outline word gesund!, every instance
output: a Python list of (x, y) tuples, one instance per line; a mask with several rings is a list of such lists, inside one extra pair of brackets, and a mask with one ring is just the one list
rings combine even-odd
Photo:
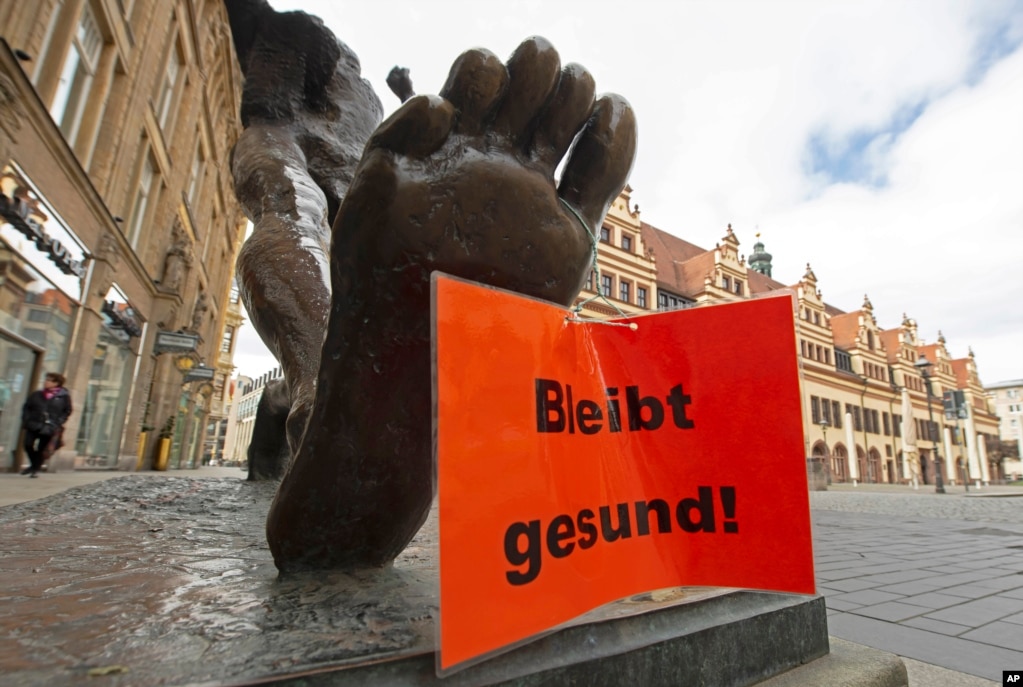
[[(543, 529), (540, 520), (513, 523), (505, 532), (504, 541), (505, 556), (510, 565), (525, 568), (507, 570), (506, 577), (511, 585), (524, 585), (536, 579), (541, 569), (544, 543), (551, 558), (565, 558), (575, 551), (589, 549), (598, 543), (598, 537), (609, 543), (634, 537), (632, 513), (635, 517), (635, 536), (647, 536), (651, 534), (651, 514), (655, 515), (657, 533), (668, 534), (672, 532), (672, 514), (669, 504), (661, 498), (632, 503), (620, 503), (616, 505), (617, 525), (612, 525), (611, 506), (600, 506), (597, 513), (590, 509), (581, 509), (575, 517), (567, 514), (557, 515)], [(697, 498), (682, 498), (674, 509), (675, 522), (681, 530), (688, 533), (716, 533), (716, 523), (713, 488), (708, 486), (699, 486)], [(738, 534), (738, 523), (735, 519), (736, 499), (736, 487), (724, 486), (719, 488), (724, 533)]]
[[(536, 378), (535, 383), (537, 432), (546, 433), (568, 432), (573, 435), (577, 429), (581, 434), (591, 435), (602, 431), (606, 416), (608, 432), (622, 432), (621, 413), (618, 387), (607, 387), (606, 415), (600, 404), (590, 399), (573, 400), (572, 385), (563, 385), (555, 380)], [(625, 395), (627, 431), (658, 430), (665, 420), (665, 405), (655, 396), (640, 396), (639, 386), (625, 386)], [(680, 429), (694, 429), (694, 422), (686, 416), (686, 406), (692, 403), (691, 396), (683, 393), (682, 384), (677, 384), (669, 390), (665, 400), (670, 407), (673, 424)]]

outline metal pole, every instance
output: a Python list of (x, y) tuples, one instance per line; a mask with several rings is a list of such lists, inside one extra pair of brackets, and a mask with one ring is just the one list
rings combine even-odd
[[(938, 441), (931, 436), (934, 447), (935, 485), (935, 493), (946, 494), (943, 480), (941, 462), (938, 446)], [(935, 427), (933, 419), (932, 399), (933, 395), (930, 375), (924, 370), (921, 371), (924, 378), (926, 393), (928, 401), (928, 412), (930, 425), (929, 429), (933, 432)]]

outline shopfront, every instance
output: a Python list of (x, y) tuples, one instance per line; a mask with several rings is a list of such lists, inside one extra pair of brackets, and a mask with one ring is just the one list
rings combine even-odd
[(139, 360), (137, 349), (143, 334), (143, 325), (124, 292), (114, 283), (107, 292), (101, 311), (102, 321), (90, 364), (90, 374), (83, 398), (82, 416), (75, 448), (83, 468), (106, 468), (125, 467), (119, 465), (124, 434), (124, 420), (131, 401), (131, 392)]
[(84, 245), (28, 179), (14, 163), (7, 163), (0, 174), (0, 409), (0, 453), (3, 470), (16, 468), (21, 406), (30, 392), (41, 385), (42, 374), (48, 371), (64, 372), (74, 330), (78, 319), (86, 274)]

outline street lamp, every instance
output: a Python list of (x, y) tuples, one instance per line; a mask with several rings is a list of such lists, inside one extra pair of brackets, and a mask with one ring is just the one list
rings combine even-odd
[[(932, 431), (935, 427), (933, 420), (932, 403), (933, 394), (929, 370), (933, 365), (925, 356), (921, 355), (913, 365), (918, 369), (924, 380), (927, 399), (928, 414), (930, 423), (929, 427)], [(938, 440), (931, 438), (934, 446), (935, 480), (935, 493), (945, 493), (942, 472), (941, 461), (938, 448)]]
[(826, 435), (827, 430), (830, 425), (826, 419), (822, 419), (819, 424), (822, 431), (825, 448), (825, 455), (824, 459), (826, 474), (826, 481), (829, 486), (832, 482), (830, 467), (830, 450), (827, 442)]

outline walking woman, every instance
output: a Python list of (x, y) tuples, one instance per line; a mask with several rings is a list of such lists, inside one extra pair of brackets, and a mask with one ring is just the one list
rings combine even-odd
[(65, 377), (57, 372), (46, 373), (42, 389), (32, 392), (28, 397), (22, 409), (22, 425), (24, 429), (24, 448), (31, 464), (20, 474), (36, 477), (43, 464), (63, 443), (62, 439), (63, 427), (72, 411), (71, 396), (64, 386)]

